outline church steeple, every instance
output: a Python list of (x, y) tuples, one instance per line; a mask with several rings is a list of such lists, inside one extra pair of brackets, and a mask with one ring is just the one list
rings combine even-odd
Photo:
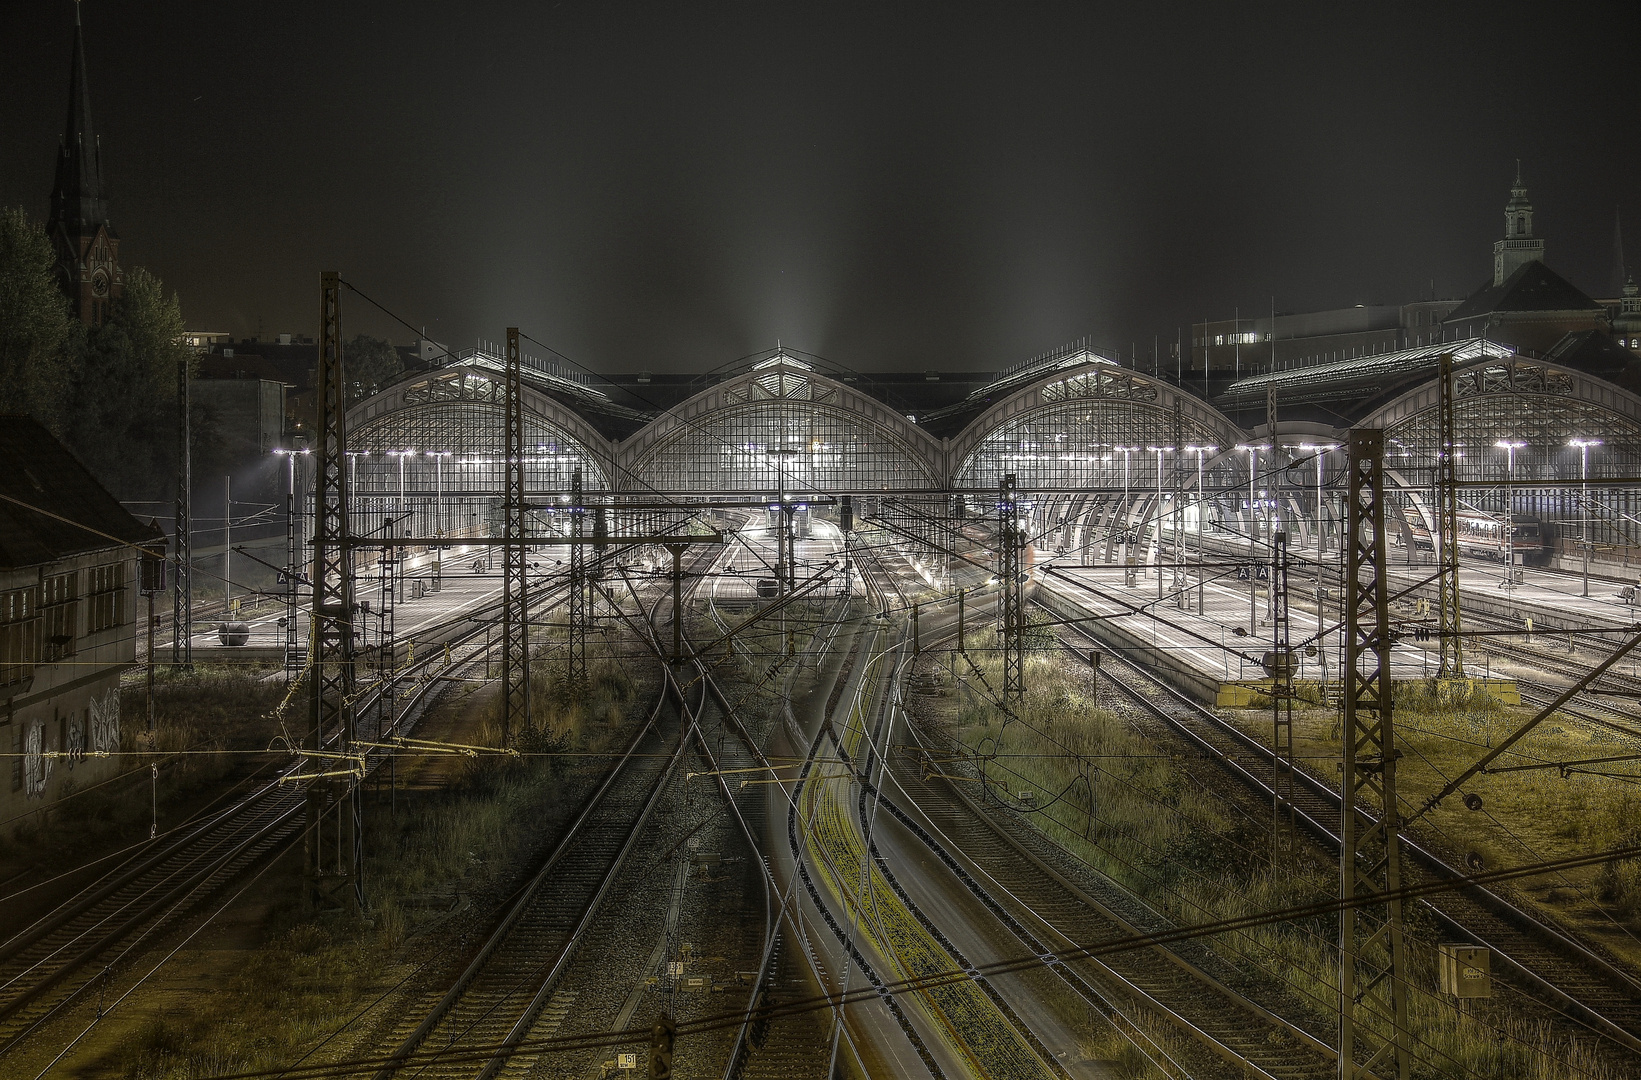
[(59, 281), (80, 319), (90, 326), (100, 325), (108, 316), (113, 301), (123, 292), (123, 276), (118, 263), (119, 239), (109, 220), (99, 143), (92, 120), (80, 8), (76, 1), (67, 116), (58, 156), (47, 229), (57, 250)]
[(1533, 209), (1521, 173), (1520, 161), (1518, 159), (1516, 177), (1511, 189), (1511, 196), (1505, 207), (1505, 238), (1495, 243), (1495, 263), (1494, 286), (1501, 285), (1521, 266), (1534, 261), (1543, 261), (1544, 241), (1533, 236)]

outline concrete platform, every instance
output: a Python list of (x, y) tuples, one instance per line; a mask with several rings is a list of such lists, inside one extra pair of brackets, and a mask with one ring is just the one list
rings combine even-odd
[[(1123, 565), (1109, 564), (1091, 567), (1059, 566), (1045, 552), (1037, 576), (1037, 598), (1063, 618), (1088, 618), (1078, 626), (1109, 648), (1152, 669), (1202, 699), (1227, 707), (1247, 706), (1271, 684), (1262, 659), (1271, 646), (1271, 629), (1265, 617), (1266, 597), (1258, 596), (1255, 632), (1249, 635), (1250, 605), (1246, 583), (1234, 580), (1209, 583), (1204, 587), (1199, 615), (1194, 590), (1179, 595), (1172, 590), (1172, 569), (1164, 566), (1164, 598), (1157, 600), (1157, 578), (1144, 567), (1137, 568), (1132, 585)], [(1314, 603), (1302, 605), (1296, 600), (1290, 612), (1290, 640), (1299, 651), (1296, 683), (1310, 684), (1325, 695), (1338, 692), (1343, 636), (1338, 630), (1318, 635), (1337, 616), (1325, 610), (1320, 623)], [(1438, 660), (1437, 650), (1403, 640), (1391, 648), (1391, 677), (1397, 681), (1433, 677)], [(1492, 678), (1486, 669), (1474, 672), (1472, 682), (1515, 705), (1520, 699), (1513, 680)], [(1548, 594), (1541, 602), (1555, 603)]]

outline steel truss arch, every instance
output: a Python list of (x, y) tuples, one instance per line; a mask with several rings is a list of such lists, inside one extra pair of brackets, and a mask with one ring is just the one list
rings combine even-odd
[(1189, 467), (1194, 480), (1196, 463), (1189, 453), (1174, 454), (1177, 409), (1180, 447), (1214, 446), (1204, 463), (1210, 469), (1220, 464), (1248, 435), (1205, 401), (1168, 383), (1101, 359), (1067, 371), (1062, 369), (1009, 395), (971, 422), (951, 444), (947, 458), (953, 488), (989, 490), (1007, 473), (1017, 474), (1021, 491), (1077, 490), (1121, 485), (1124, 471), (1121, 449), (1129, 446), (1130, 481), (1156, 480), (1155, 454), (1146, 448), (1165, 445), (1171, 453), (1164, 472)]
[(776, 493), (782, 487), (795, 496), (852, 492), (867, 493), (926, 492), (943, 488), (940, 442), (892, 408), (789, 357), (777, 356), (739, 376), (702, 391), (653, 421), (617, 449), (615, 473), (628, 491), (646, 491), (669, 497), (718, 494)]

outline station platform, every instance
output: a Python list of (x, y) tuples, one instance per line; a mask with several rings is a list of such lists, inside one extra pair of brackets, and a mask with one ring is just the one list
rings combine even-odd
[[(1263, 589), (1255, 598), (1251, 632), (1248, 584), (1239, 580), (1211, 581), (1202, 590), (1200, 615), (1195, 588), (1177, 593), (1172, 587), (1172, 568), (1164, 566), (1163, 598), (1158, 600), (1155, 574), (1140, 566), (1131, 581), (1123, 565), (1065, 566), (1046, 556), (1035, 575), (1037, 600), (1064, 619), (1075, 619), (1079, 628), (1106, 647), (1154, 671), (1200, 699), (1224, 707), (1250, 706), (1271, 684), (1262, 660), (1273, 644)], [(1343, 632), (1328, 629), (1338, 618), (1329, 605), (1319, 614), (1314, 602), (1295, 595), (1290, 608), (1290, 640), (1299, 656), (1294, 681), (1303, 689), (1308, 683), (1326, 699), (1338, 695)], [(1411, 680), (1433, 677), (1440, 659), (1434, 643), (1415, 643), (1404, 638), (1391, 647), (1391, 679)], [(1512, 705), (1520, 702), (1513, 679), (1494, 678), (1485, 667), (1469, 680)]]
[[(394, 608), (394, 637), (402, 643), (450, 619), (500, 600), (503, 583), (501, 561), (484, 548), (447, 550), (437, 573), (430, 555), (419, 555), (406, 560), (401, 596)], [(251, 635), (245, 645), (223, 645), (218, 632), (220, 619), (196, 621), (190, 643), (195, 662), (283, 661), (285, 654), (287, 607), (278, 599), (263, 599), (242, 608), (240, 621), (246, 622)], [(380, 634), (381, 587), (373, 561), (361, 560), (356, 577), (357, 599), (370, 605), (362, 620), (362, 646), (372, 645)], [(297, 607), (297, 639), (305, 651), (310, 634), (306, 606)], [(565, 549), (542, 548), (535, 551), (538, 559), (554, 558)], [(156, 653), (168, 654), (172, 642), (156, 640)]]

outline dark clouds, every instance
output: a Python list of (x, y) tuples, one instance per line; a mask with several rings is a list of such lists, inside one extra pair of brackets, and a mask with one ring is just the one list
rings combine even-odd
[[(179, 289), (192, 326), (243, 333), (311, 330), (315, 273), (332, 265), (413, 321), (461, 345), (513, 323), (604, 371), (709, 367), (782, 340), (860, 368), (999, 367), (1085, 333), (1105, 345), (1172, 337), (1178, 323), (1232, 311), (1333, 305), (1467, 292), (1487, 274), (1515, 157), (1523, 157), (1550, 263), (1588, 290), (1605, 289), (1614, 205), (1622, 205), (1641, 254), (1641, 160), (1634, 61), (1608, 46), (1638, 41), (1635, 5), (1098, 5), (286, 3), (86, 2), (92, 92), (125, 251)], [(16, 15), (1, 51), (0, 200), (43, 212), (64, 104), (71, 7), (49, 0)], [(408, 337), (353, 303), (354, 326)]]

